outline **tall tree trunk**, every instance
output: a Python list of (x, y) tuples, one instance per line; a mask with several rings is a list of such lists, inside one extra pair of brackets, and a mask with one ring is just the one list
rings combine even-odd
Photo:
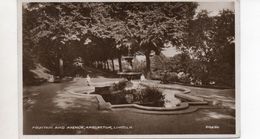
[(119, 67), (119, 71), (122, 72), (122, 68), (121, 55), (119, 55), (118, 58)]
[(98, 61), (98, 68), (101, 69), (103, 68), (102, 65), (101, 61)]
[(114, 61), (115, 60), (111, 59), (112, 65), (112, 69), (114, 73), (115, 70), (114, 65)]
[(100, 69), (101, 69), (105, 68), (103, 67), (103, 63), (104, 62), (100, 61)]
[(102, 61), (102, 66), (103, 68), (101, 69), (105, 70), (106, 69), (106, 65), (104, 61)]
[(101, 60), (100, 63), (100, 69), (103, 69), (103, 64)]
[(107, 66), (106, 61), (103, 61), (104, 69), (107, 70)]
[(60, 56), (59, 61), (59, 75), (61, 79), (63, 76), (63, 60)]
[(146, 72), (149, 73), (150, 73), (151, 69), (150, 64), (150, 52), (146, 52), (145, 54), (146, 60)]
[(107, 70), (110, 70), (109, 65), (108, 59), (107, 61), (106, 59)]
[(94, 62), (95, 68), (99, 67), (97, 65), (97, 61)]

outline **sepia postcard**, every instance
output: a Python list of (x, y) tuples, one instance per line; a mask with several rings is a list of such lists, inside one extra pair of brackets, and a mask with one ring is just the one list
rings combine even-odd
[(172, 0), (160, 1), (146, 0), (140, 1), (118, 0), (98, 0), (94, 1), (80, 0), (18, 0), (18, 40), (19, 72), (19, 137), (23, 139), (32, 138), (118, 138), (234, 138), (240, 136), (240, 73), (239, 66), (240, 62), (239, 19), (239, 0)]

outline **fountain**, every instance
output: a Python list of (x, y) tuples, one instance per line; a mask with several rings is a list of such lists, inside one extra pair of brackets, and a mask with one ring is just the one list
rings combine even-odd
[[(209, 103), (202, 98), (186, 94), (191, 92), (190, 90), (183, 88), (175, 87), (156, 83), (147, 81), (144, 76), (140, 74), (140, 80), (136, 81), (132, 80), (111, 80), (106, 81), (104, 77), (101, 82), (97, 82), (91, 79), (89, 75), (87, 75), (86, 79), (81, 81), (79, 80), (76, 87), (73, 87), (66, 89), (67, 92), (76, 95), (84, 96), (84, 95), (96, 97), (98, 104), (98, 110), (109, 110), (127, 108), (134, 108), (139, 110), (143, 113), (156, 114), (175, 114), (184, 113), (190, 111), (181, 111), (188, 108), (191, 105), (206, 105)], [(198, 109), (192, 109), (192, 111), (196, 111)]]
[(128, 62), (129, 66), (128, 65), (127, 69), (123, 69), (123, 72), (119, 72), (118, 75), (121, 77), (125, 78), (129, 81), (135, 79), (140, 79), (140, 78), (142, 74), (141, 72), (134, 72), (133, 69), (133, 64), (132, 59), (133, 61), (134, 56), (130, 54), (130, 50), (131, 50), (130, 46), (128, 46), (128, 55), (123, 57), (124, 60)]
[[(85, 95), (94, 96), (97, 98), (99, 110), (110, 110), (118, 108), (120, 109), (125, 108), (134, 108), (140, 110), (145, 113), (164, 114), (176, 114), (180, 113), (179, 111), (186, 109), (191, 105), (207, 105), (208, 103), (202, 98), (186, 94), (191, 92), (189, 90), (184, 88), (180, 88), (173, 86), (161, 84), (159, 82), (155, 82), (146, 79), (142, 73), (133, 71), (133, 63), (132, 61), (134, 57), (133, 55), (130, 55), (130, 48), (128, 45), (128, 55), (122, 58), (128, 63), (128, 67), (121, 72), (117, 73), (122, 77), (127, 79), (123, 79), (111, 81), (111, 78), (109, 81), (105, 81), (105, 77), (101, 82), (96, 82), (91, 79), (88, 74), (84, 82), (85, 86), (87, 81), (87, 86), (80, 88), (73, 88), (67, 91), (73, 94), (81, 94)], [(195, 112), (198, 109), (194, 109)], [(137, 79), (139, 80), (132, 80)]]

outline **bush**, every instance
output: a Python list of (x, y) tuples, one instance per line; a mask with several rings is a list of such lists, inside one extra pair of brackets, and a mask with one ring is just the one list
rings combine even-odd
[(115, 91), (119, 90), (123, 90), (126, 86), (128, 81), (126, 80), (121, 80), (123, 81), (119, 81), (119, 83), (116, 83), (113, 87), (114, 92)]
[(191, 80), (189, 74), (185, 74), (184, 72), (179, 72), (178, 75), (178, 80), (182, 83), (190, 84)]
[(162, 83), (168, 83), (175, 82), (179, 81), (177, 73), (173, 72), (166, 72), (163, 77), (162, 79)]
[(151, 74), (150, 79), (155, 80), (162, 80), (164, 76), (164, 74), (162, 70), (155, 70), (157, 71), (153, 71)]
[(160, 91), (156, 88), (152, 87), (148, 87), (144, 89), (139, 92), (137, 93), (139, 94), (135, 94), (135, 99), (136, 101), (140, 101), (141, 104), (149, 106), (156, 106), (160, 107), (164, 106), (164, 96), (161, 91)]

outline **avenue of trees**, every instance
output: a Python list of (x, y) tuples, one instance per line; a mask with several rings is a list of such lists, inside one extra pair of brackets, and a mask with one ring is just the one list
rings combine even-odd
[[(121, 57), (129, 54), (128, 49), (133, 56), (136, 52), (142, 53), (146, 58), (146, 65), (145, 74), (151, 73), (151, 67), (150, 56), (152, 52), (159, 55), (165, 44), (169, 43), (181, 50), (183, 55), (189, 57), (184, 60), (176, 58), (172, 58), (169, 62), (170, 69), (187, 73), (195, 79), (202, 81), (204, 85), (212, 81), (221, 82), (222, 79), (228, 82), (223, 84), (230, 84), (234, 79), (235, 58), (234, 29), (234, 12), (227, 10), (221, 11), (218, 16), (209, 16), (208, 11), (202, 11), (196, 14), (197, 3), (187, 2), (163, 2), (165, 3), (153, 2), (146, 3), (138, 2), (132, 2), (112, 3), (107, 2), (103, 3), (25, 3), (23, 6), (23, 69), (25, 77), (33, 67), (35, 63), (40, 63), (51, 71), (52, 74), (60, 77), (71, 74), (75, 60), (80, 57), (86, 66), (101, 67), (115, 71), (114, 63), (114, 59), (118, 59), (119, 71), (122, 71)], [(108, 61), (112, 63), (112, 67), (109, 67)]]

